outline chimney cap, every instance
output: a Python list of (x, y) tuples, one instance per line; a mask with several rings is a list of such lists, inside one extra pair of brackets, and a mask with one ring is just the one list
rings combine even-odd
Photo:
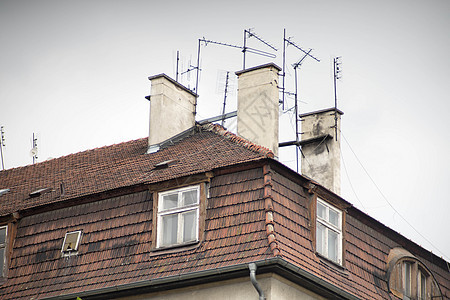
[(162, 73), (160, 74), (148, 77), (149, 80), (151, 81), (158, 78), (162, 77), (166, 79), (178, 87), (184, 90), (189, 93), (195, 97), (198, 97), (198, 95), (194, 92), (178, 82), (173, 79), (164, 73)]
[(261, 65), (255, 67), (249, 68), (239, 71), (238, 71), (234, 73), (238, 76), (246, 72), (254, 71), (254, 70), (266, 68), (271, 67), (273, 67), (278, 70), (276, 71), (281, 71), (282, 69), (274, 63), (269, 63)]
[(333, 108), (324, 109), (315, 111), (302, 114), (299, 115), (300, 119), (301, 118), (316, 114), (320, 114), (328, 112), (333, 112), (335, 111), (341, 115), (345, 114), (340, 110), (336, 108), (333, 107)]

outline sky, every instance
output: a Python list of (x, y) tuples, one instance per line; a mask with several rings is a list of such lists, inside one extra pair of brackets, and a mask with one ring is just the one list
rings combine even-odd
[[(6, 169), (32, 164), (30, 153), (33, 133), (37, 136), (38, 162), (85, 150), (148, 136), (149, 103), (144, 97), (150, 94), (150, 76), (162, 73), (175, 78), (178, 52), (180, 73), (197, 64), (198, 42), (201, 38), (242, 47), (245, 28), (279, 49), (274, 51), (255, 38), (248, 38), (247, 46), (275, 54), (273, 58), (246, 53), (246, 68), (272, 62), (282, 67), (283, 33), (302, 49), (309, 50), (320, 62), (306, 57), (298, 71), (298, 93), (300, 114), (334, 106), (333, 74), (333, 57), (342, 56), (342, 79), (337, 82), (338, 108), (344, 112), (342, 119), (342, 197), (377, 220), (439, 256), (450, 260), (449, 218), (450, 204), (450, 157), (448, 153), (450, 138), (446, 116), (450, 110), (449, 92), (450, 86), (450, 4), (449, 0), (311, 1), (240, 1), (141, 1), (137, 0), (47, 1), (0, 0), (0, 125), (4, 127), (3, 161)], [(236, 109), (235, 72), (243, 69), (243, 55), (240, 49), (209, 43), (200, 45), (200, 77), (197, 121), (221, 114), (224, 95), (224, 73), (231, 72), (230, 92), (227, 96), (227, 112)], [(294, 72), (292, 65), (303, 57), (303, 53), (292, 45), (286, 48), (286, 90), (294, 93)], [(295, 140), (294, 119), (292, 111), (281, 111), (280, 141)], [(279, 160), (291, 168), (296, 169), (294, 149), (282, 149)], [(180, 75), (180, 82), (191, 88), (195, 87), (195, 70)], [(232, 131), (236, 125), (234, 119), (224, 125)], [(293, 97), (287, 97), (286, 108), (293, 107)]]

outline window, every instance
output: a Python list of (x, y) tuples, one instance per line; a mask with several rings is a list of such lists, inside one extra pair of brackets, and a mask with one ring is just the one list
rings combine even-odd
[(7, 234), (8, 234), (7, 230), (7, 226), (1, 226), (0, 229), (0, 277), (1, 277), (5, 276), (6, 260), (7, 248), (6, 243), (7, 245)]
[(157, 216), (158, 220), (157, 231), (157, 248), (166, 247), (184, 244), (198, 241), (199, 213), (199, 207), (200, 185), (184, 188), (159, 193), (158, 198), (158, 212)]
[(419, 269), (418, 273), (417, 284), (418, 292), (417, 290), (418, 299), (421, 300), (425, 300), (427, 295), (427, 287), (426, 289), (427, 281), (427, 277), (425, 273), (421, 270)]
[(63, 245), (61, 251), (63, 254), (63, 256), (67, 256), (69, 255), (76, 254), (78, 249), (81, 238), (81, 231), (75, 231), (73, 232), (69, 232), (65, 234), (65, 239), (64, 237)]
[(402, 266), (402, 287), (403, 291), (404, 299), (411, 299), (411, 263), (409, 262), (404, 262)]
[(317, 201), (317, 210), (316, 233), (316, 249), (318, 253), (338, 264), (342, 264), (342, 212), (329, 204), (319, 199)]
[(389, 288), (390, 292), (400, 299), (416, 299), (420, 300), (443, 299), (440, 289), (430, 270), (419, 260), (413, 255), (404, 249), (402, 248), (392, 248), (389, 254), (387, 264), (387, 272)]

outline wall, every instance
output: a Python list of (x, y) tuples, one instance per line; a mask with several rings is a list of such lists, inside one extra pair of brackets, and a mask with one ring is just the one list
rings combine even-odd
[[(197, 286), (162, 292), (136, 296), (121, 298), (119, 299), (123, 300), (191, 300), (205, 299), (224, 300), (258, 300), (258, 293), (252, 284), (249, 277), (242, 278), (212, 283)], [(300, 299), (304, 300), (325, 299), (303, 288), (298, 286), (275, 274), (265, 274), (256, 277), (263, 290), (267, 300), (287, 300)]]

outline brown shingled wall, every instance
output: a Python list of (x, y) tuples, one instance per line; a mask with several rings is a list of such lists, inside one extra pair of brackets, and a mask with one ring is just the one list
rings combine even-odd
[[(379, 277), (375, 279), (373, 274), (364, 269), (365, 262), (357, 264), (350, 260), (345, 261), (345, 269), (335, 266), (331, 262), (327, 262), (316, 255), (313, 249), (313, 233), (311, 232), (315, 227), (310, 225), (312, 221), (310, 216), (308, 196), (305, 189), (300, 185), (274, 172), (273, 177), (274, 205), (276, 213), (274, 217), (276, 225), (277, 240), (280, 244), (282, 257), (309, 272), (339, 287), (364, 299), (385, 299), (387, 294), (379, 290), (376, 285), (380, 284), (386, 288), (386, 283), (381, 281)], [(359, 251), (358, 247), (350, 243), (346, 244), (351, 252)], [(363, 256), (361, 258), (363, 261), (367, 256)]]
[[(9, 273), (9, 278), (0, 288), (0, 299), (38, 299), (44, 297), (75, 293), (134, 282), (176, 275), (254, 261), (272, 257), (265, 231), (265, 217), (263, 191), (263, 176), (261, 168), (212, 177), (209, 199), (207, 205), (204, 240), (196, 246), (179, 249), (172, 253), (165, 251), (152, 252), (151, 238), (153, 205), (150, 192), (142, 192), (56, 210), (25, 217), (19, 221)], [(82, 229), (83, 233), (78, 255), (69, 257), (61, 257), (61, 249), (65, 232)]]

